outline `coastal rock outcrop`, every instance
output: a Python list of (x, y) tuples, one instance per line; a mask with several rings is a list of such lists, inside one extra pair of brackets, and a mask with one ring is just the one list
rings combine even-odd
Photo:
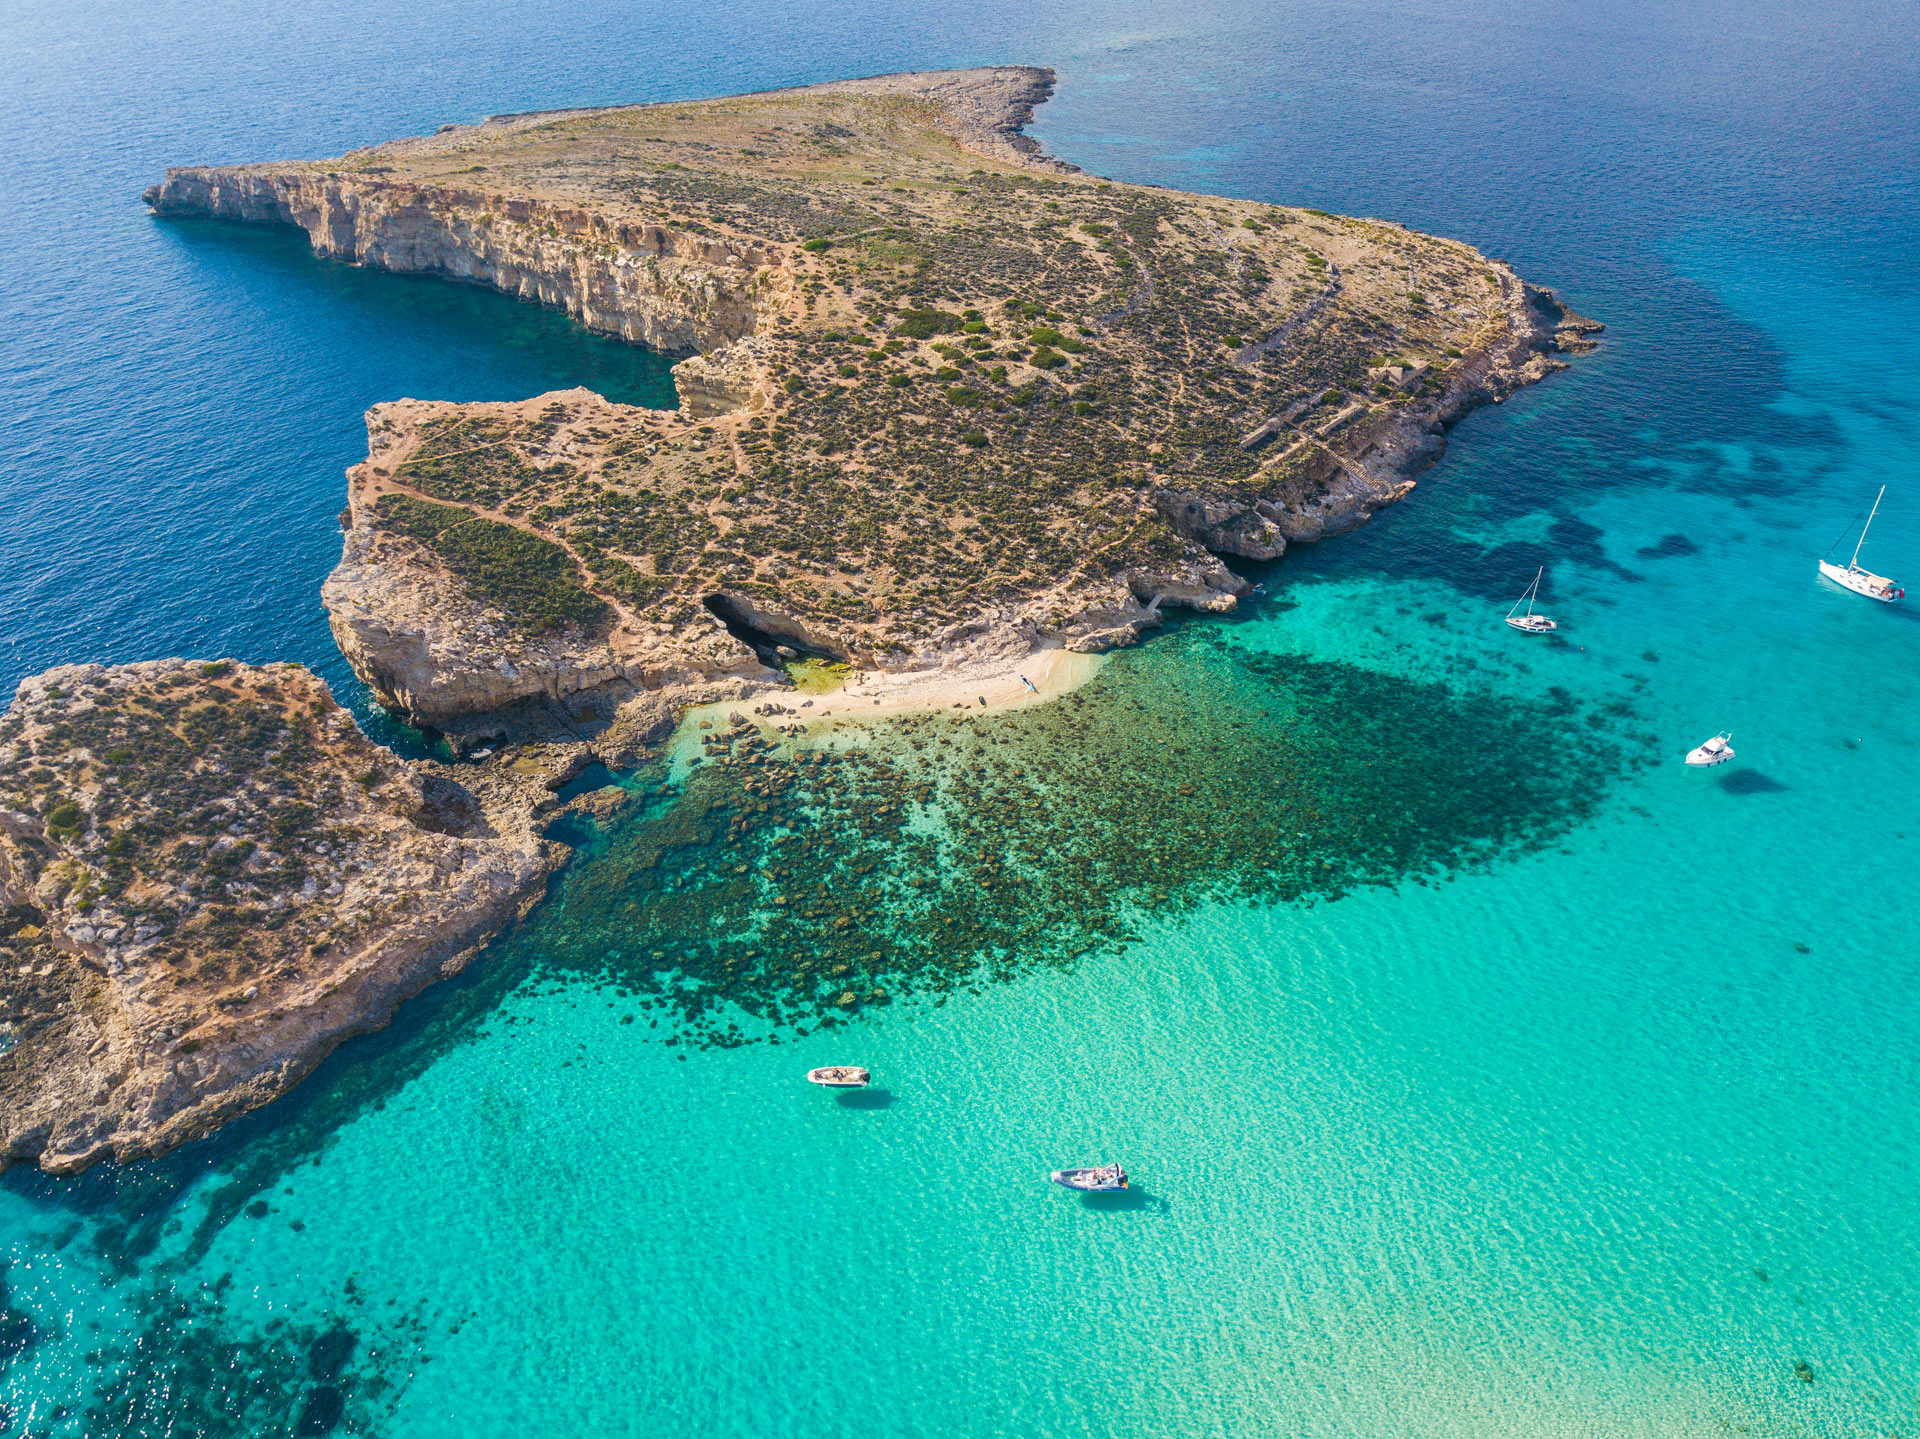
[(276, 167), (182, 167), (145, 193), (157, 213), (295, 226), (305, 232), (315, 253), (404, 273), (427, 273), (490, 286), (527, 301), (564, 310), (591, 328), (670, 353), (708, 350), (753, 333), (761, 291), (778, 289), (783, 276), (778, 249), (731, 245), (655, 224), (615, 223), (577, 207), (462, 185), (440, 187), (388, 182), (378, 169), (357, 174)]
[(1108, 182), (1047, 158), (1019, 131), (1052, 88), (1050, 71), (1010, 67), (865, 79), (714, 101), (499, 117), (314, 163), (178, 169), (148, 195), (156, 211), (299, 224), (321, 254), (488, 283), (643, 343), (690, 354), (675, 367), (679, 412), (632, 411), (578, 390), (515, 404), (381, 405), (369, 415), (369, 460), (350, 475), (350, 528), (325, 596), (342, 651), (387, 704), (416, 722), (444, 728), (535, 697), (558, 703), (600, 690), (649, 695), (781, 682), (765, 651), (717, 616), (717, 601), (877, 676), (965, 662), (1009, 643), (1093, 650), (1133, 641), (1171, 606), (1227, 610), (1246, 587), (1217, 556), (1272, 560), (1289, 544), (1340, 533), (1408, 493), (1459, 414), (1543, 377), (1598, 328), (1468, 247), (1383, 222)]
[(383, 1026), (401, 1001), (462, 966), (477, 946), (539, 896), (558, 851), (538, 835), (526, 783), (503, 771), (472, 787), (444, 767), (408, 765), (370, 743), (317, 677), (299, 666), (172, 660), (118, 666), (70, 665), (24, 680), (0, 723), (0, 1127), (0, 1162), (35, 1161), (53, 1173), (169, 1150), (285, 1093), (346, 1037)]

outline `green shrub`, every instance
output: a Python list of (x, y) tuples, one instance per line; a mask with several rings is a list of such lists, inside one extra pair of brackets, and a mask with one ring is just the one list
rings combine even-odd
[(623, 560), (610, 556), (597, 556), (590, 562), (596, 585), (639, 607), (651, 606), (669, 587), (668, 581), (659, 577), (646, 575)]
[(859, 372), (858, 367), (851, 363), (843, 363), (838, 366), (838, 374), (844, 378), (852, 378), (857, 376)]
[(897, 373), (887, 376), (887, 382), (891, 387), (902, 389), (910, 387), (913, 382), (913, 378), (906, 374)]
[(900, 322), (894, 328), (895, 335), (921, 340), (928, 340), (938, 334), (959, 333), (964, 323), (959, 315), (933, 308), (914, 308), (903, 311)]
[(961, 439), (962, 443), (970, 447), (977, 448), (985, 447), (988, 443), (988, 437), (984, 432), (978, 429), (969, 429), (962, 434)]
[(1333, 404), (1345, 399), (1345, 392), (1339, 388), (1331, 388), (1325, 392), (1322, 398), (1323, 403)]
[(958, 407), (977, 407), (982, 401), (983, 397), (979, 391), (969, 387), (955, 386), (945, 391), (945, 397), (949, 403)]
[(790, 376), (784, 383), (785, 391), (790, 394), (795, 394), (805, 389), (805, 383), (797, 376)]
[(230, 662), (224, 660), (201, 665), (199, 669), (200, 675), (205, 678), (218, 678), (223, 677), (231, 673), (233, 668)]
[(1463, 358), (1461, 349), (1449, 347), (1445, 351), (1446, 356), (1450, 358)]
[(1050, 369), (1069, 364), (1067, 358), (1044, 345), (1036, 348), (1028, 362), (1039, 369)]
[(805, 241), (801, 247), (805, 252), (820, 253), (830, 249), (831, 242), (825, 238), (818, 237)]
[(552, 632), (573, 624), (589, 631), (603, 628), (610, 617), (607, 606), (584, 587), (572, 558), (560, 546), (511, 526), (478, 518), (465, 509), (419, 501), (407, 496), (389, 495), (378, 500), (375, 511), (387, 529), (425, 544), (479, 599), (500, 609), (516, 626), (530, 633)]
[(85, 816), (79, 805), (69, 799), (57, 805), (46, 816), (46, 832), (56, 839), (70, 837), (84, 828)]
[(1058, 330), (1045, 326), (1033, 328), (1030, 332), (1030, 338), (1039, 345), (1046, 346), (1060, 346), (1063, 342), (1063, 336)]

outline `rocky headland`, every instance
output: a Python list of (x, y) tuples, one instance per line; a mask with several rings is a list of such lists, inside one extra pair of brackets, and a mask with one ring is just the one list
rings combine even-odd
[(170, 660), (113, 667), (70, 665), (24, 681), (0, 724), (0, 1136), (0, 1156), (70, 1173), (108, 1155), (121, 1160), (167, 1150), (287, 1091), (345, 1037), (383, 1026), (401, 1001), (461, 966), (480, 942), (538, 897), (558, 851), (539, 836), (530, 766), (490, 773), (405, 763), (369, 741), (320, 680), (300, 666)]
[(386, 703), (415, 722), (478, 739), (503, 708), (526, 700), (609, 714), (626, 704), (781, 684), (781, 648), (854, 666), (868, 689), (1052, 647), (1094, 651), (1133, 641), (1171, 606), (1230, 610), (1246, 586), (1218, 557), (1264, 558), (1352, 527), (1408, 492), (1458, 415), (1544, 376), (1595, 327), (1469, 247), (1384, 222), (1109, 182), (1045, 156), (1019, 131), (1051, 90), (1051, 71), (1006, 68), (871, 79), (710, 101), (499, 117), (318, 162), (176, 169), (147, 195), (155, 212), (298, 225), (321, 254), (473, 281), (566, 310), (589, 326), (687, 356), (675, 368), (679, 411), (639, 411), (579, 390), (516, 404), (389, 403), (369, 413), (369, 458), (350, 473), (345, 554), (323, 592), (342, 651)]
[(591, 759), (630, 763), (691, 704), (723, 698), (804, 725), (796, 684), (842, 683), (821, 705), (898, 707), (1051, 693), (1091, 664), (1072, 655), (1131, 643), (1171, 606), (1230, 611), (1246, 587), (1220, 556), (1261, 559), (1353, 527), (1408, 493), (1460, 414), (1543, 377), (1599, 328), (1467, 246), (1378, 221), (1104, 181), (1044, 155), (1021, 131), (1053, 83), (1047, 70), (999, 69), (885, 77), (703, 102), (505, 116), (312, 162), (175, 169), (146, 195), (155, 212), (299, 226), (322, 256), (486, 284), (676, 355), (677, 412), (625, 408), (582, 389), (497, 405), (393, 401), (368, 413), (368, 457), (349, 472), (342, 559), (322, 591), (340, 649), (382, 702), (484, 762), (406, 762), (370, 743), (318, 679), (299, 666), (176, 661), (60, 668), (24, 681), (0, 725), (0, 1156), (61, 1171), (168, 1150), (284, 1093), (345, 1037), (374, 1028), (535, 900), (565, 848), (542, 836), (557, 791)]

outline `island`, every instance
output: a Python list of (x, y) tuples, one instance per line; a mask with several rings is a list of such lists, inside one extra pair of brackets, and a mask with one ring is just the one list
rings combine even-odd
[(1383, 221), (1104, 180), (1044, 154), (1022, 131), (1054, 83), (1050, 70), (1007, 67), (871, 78), (715, 100), (500, 116), (319, 161), (173, 169), (145, 197), (156, 214), (299, 226), (320, 256), (492, 286), (678, 359), (676, 411), (622, 407), (583, 389), (494, 404), (393, 400), (368, 413), (368, 456), (348, 472), (342, 559), (321, 592), (341, 651), (384, 706), (444, 738), (463, 763), (404, 761), (370, 744), (317, 679), (300, 667), (211, 661), (65, 667), (24, 681), (0, 729), (0, 957), (8, 1006), (0, 1068), (0, 1147), (55, 1171), (165, 1150), (283, 1093), (345, 1037), (371, 1028), (534, 901), (565, 847), (544, 834), (560, 788), (592, 761), (629, 765), (692, 705), (727, 699), (791, 721), (802, 687), (841, 707), (940, 707), (1067, 683), (1075, 656), (1133, 643), (1172, 607), (1228, 612), (1250, 586), (1222, 557), (1262, 560), (1353, 527), (1410, 492), (1458, 416), (1546, 376), (1600, 328), (1471, 247)]

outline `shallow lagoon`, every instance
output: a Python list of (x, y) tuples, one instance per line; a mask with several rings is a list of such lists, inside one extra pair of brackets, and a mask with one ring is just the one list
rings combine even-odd
[[(617, 919), (635, 834), (673, 820), (671, 789), (597, 840), (533, 921), (274, 1109), (173, 1160), (59, 1184), (13, 1173), (0, 1183), (0, 1244), (8, 1260), (0, 1398), (21, 1433), (279, 1433), (326, 1422), (397, 1435), (611, 1431), (1512, 1436), (1837, 1435), (1914, 1430), (1920, 1144), (1914, 1054), (1915, 618), (1819, 586), (1811, 563), (1882, 481), (1897, 486), (1870, 549), (1878, 569), (1920, 575), (1920, 502), (1907, 496), (1920, 387), (1904, 354), (1915, 323), (1911, 19), (1861, 5), (1790, 23), (1766, 8), (1694, 20), (1637, 11), (1323, 6), (1293, 13), (923, 11), (914, 19), (838, 6), (784, 19), (813, 69), (779, 62), (762, 15), (596, 14), (556, 10), (476, 15), (430, 37), (340, 6), (285, 17), (301, 44), (236, 12), (138, 14), (96, 36), (47, 15), (0, 27), (8, 120), (41, 142), (9, 151), (3, 384), (16, 463), (0, 492), (5, 680), (63, 658), (209, 650), (328, 660), (315, 594), (364, 404), (398, 393), (476, 396), (625, 380), (564, 322), (463, 290), (320, 267), (271, 238), (154, 227), (128, 201), (164, 161), (320, 152), (492, 108), (692, 94), (906, 66), (1044, 57), (1063, 79), (1035, 130), (1060, 153), (1113, 174), (1396, 216), (1478, 242), (1610, 324), (1606, 347), (1554, 382), (1468, 419), (1409, 505), (1262, 573), (1269, 599), (1233, 621), (1188, 623), (1107, 669), (1100, 683), (1168, 721), (1191, 699), (1196, 794), (1159, 797), (1221, 807), (1216, 857), (1178, 873), (1229, 874), (1261, 767), (1208, 736), (1299, 744), (1315, 782), (1339, 792), (1353, 736), (1253, 727), (1253, 659), (1353, 676), (1374, 712), (1431, 697), (1386, 744), (1426, 813), (1430, 863), (1312, 904), (1124, 895), (1125, 940), (1052, 963), (1014, 943), (986, 982), (927, 987), (816, 1034), (738, 1022), (758, 1043), (700, 1044), (612, 964), (645, 930)], [(1461, 866), (1470, 802), (1438, 804), (1415, 743), (1468, 783), (1523, 739), (1453, 725), (1476, 704), (1543, 737), (1541, 825)], [(1118, 1207), (1049, 1189), (1046, 1169), (1124, 1157), (1140, 1188)], [(1541, 562), (1566, 643), (1530, 646), (1497, 619)], [(805, 1066), (850, 1057), (874, 1068), (878, 1093), (842, 1099), (797, 1082)], [(1679, 753), (1730, 727), (1742, 757), (1725, 771), (1685, 772)], [(1089, 833), (1107, 846), (1098, 774), (1076, 773)], [(524, 349), (495, 341), (520, 319), (544, 326)], [(1058, 726), (1033, 709), (1004, 735)]]

